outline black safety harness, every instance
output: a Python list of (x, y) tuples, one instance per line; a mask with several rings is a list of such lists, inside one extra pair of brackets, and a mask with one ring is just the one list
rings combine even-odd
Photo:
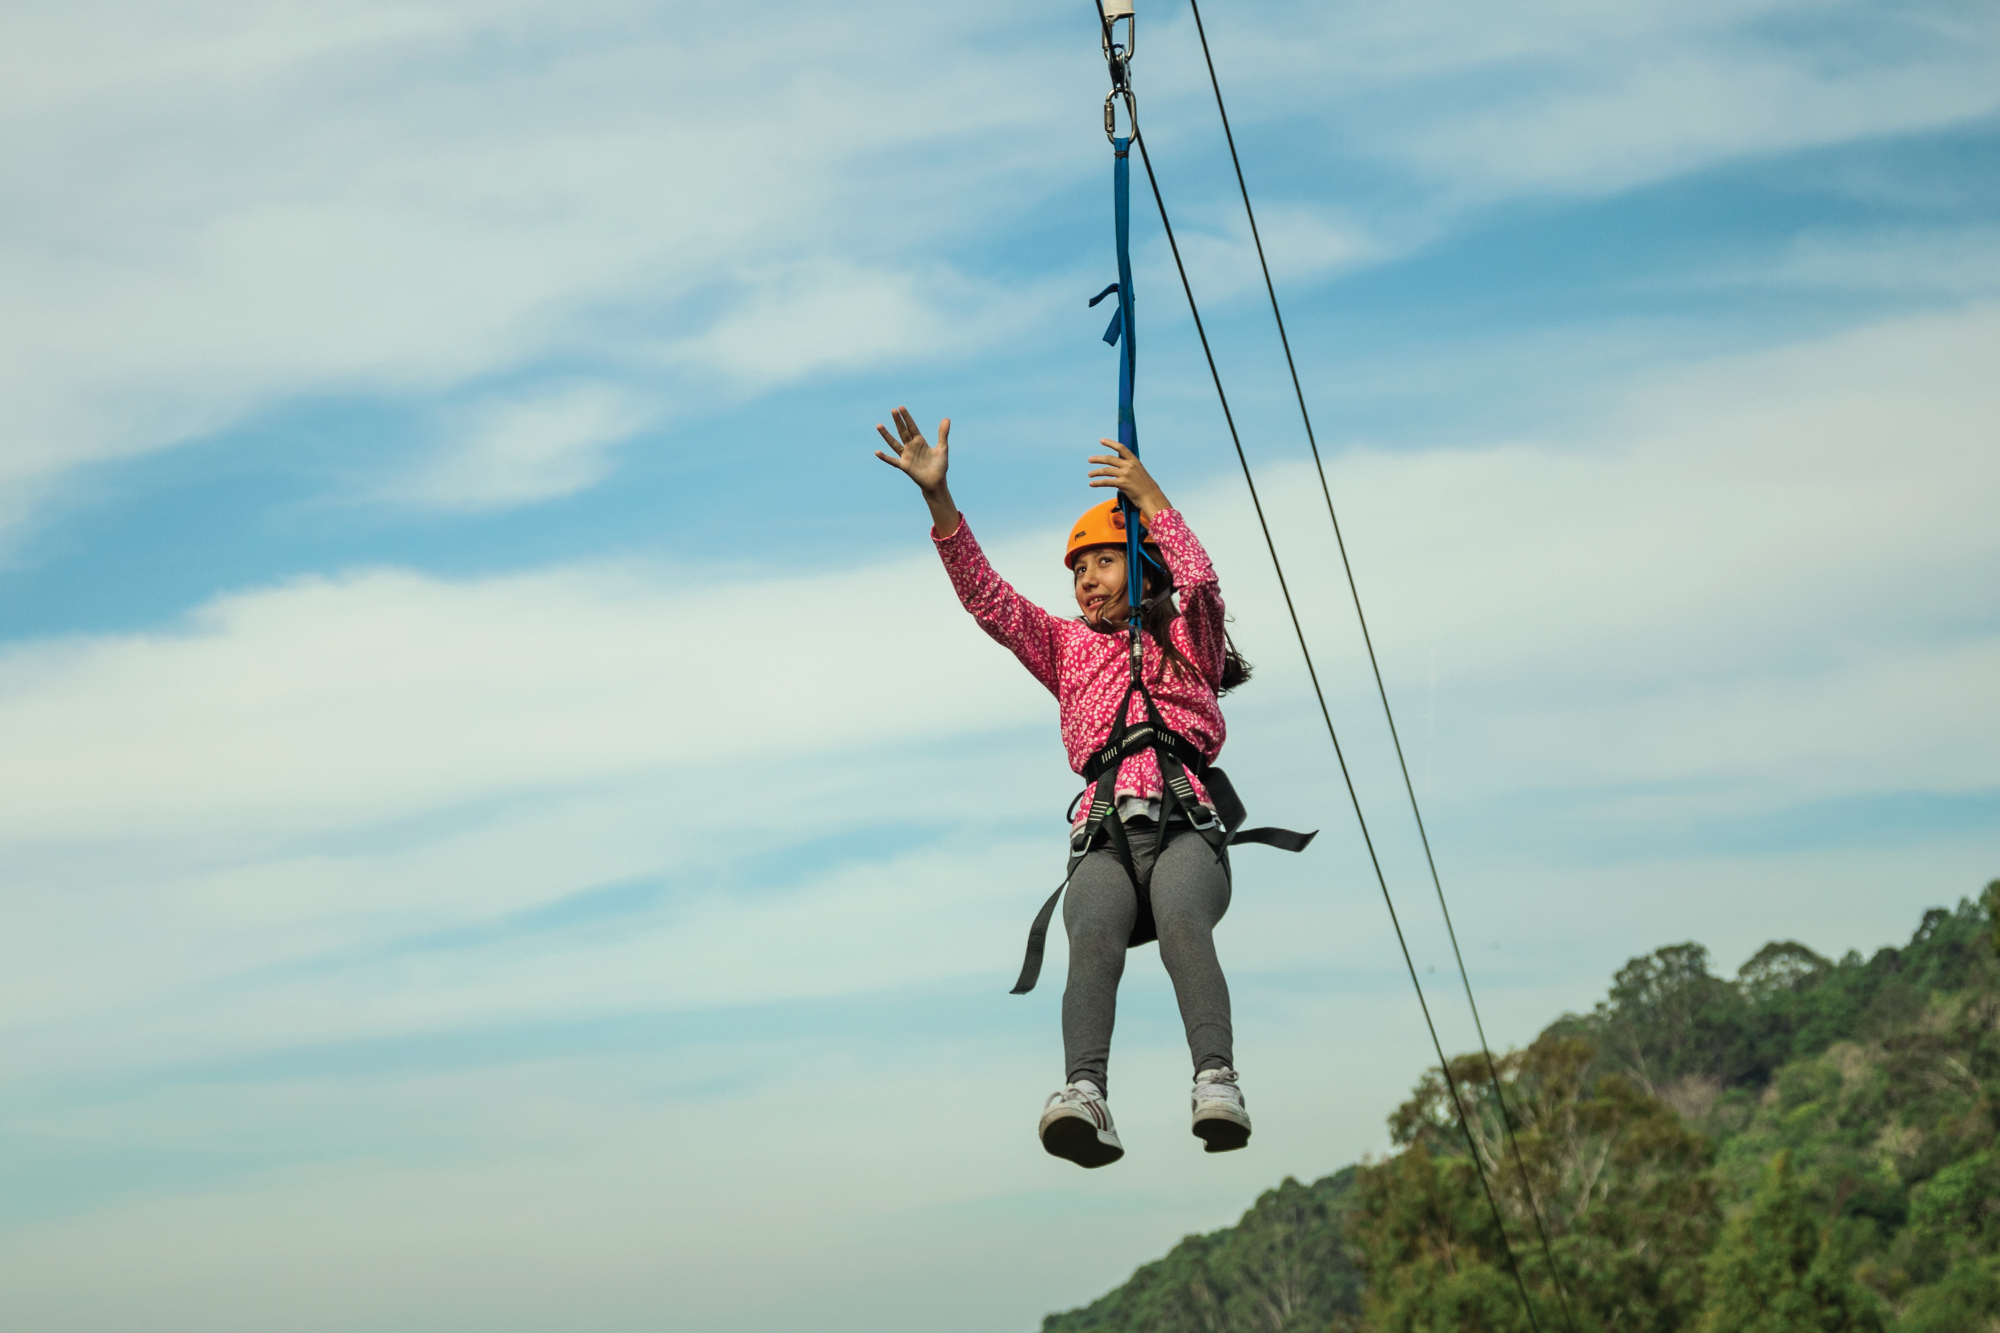
[[(1221, 860), (1227, 845), (1256, 843), (1295, 853), (1304, 850), (1316, 835), (1275, 827), (1241, 828), (1248, 813), (1224, 771), (1211, 764), (1197, 745), (1167, 726), (1143, 679), (1143, 647), (1138, 615), (1133, 615), (1129, 631), (1131, 681), (1106, 741), (1084, 766), (1081, 774), (1090, 785), (1076, 800), (1090, 799), (1085, 821), (1073, 832), (1066, 878), (1043, 905), (1031, 925), (1022, 971), (1011, 994), (1031, 992), (1039, 977), (1049, 927), (1055, 908), (1082, 861), (1104, 835), (1116, 852), (1132, 884), (1139, 906), (1128, 949), (1158, 938), (1150, 901), (1150, 875), (1140, 876), (1124, 821), (1116, 813), (1116, 781), (1124, 761), (1147, 750), (1155, 756), (1162, 777), (1161, 806), (1155, 830), (1154, 857), (1164, 850), (1171, 821), (1179, 812)], [(1189, 774), (1201, 780), (1214, 805), (1204, 805), (1195, 791)], [(1135, 695), (1145, 708), (1144, 721), (1128, 720)]]

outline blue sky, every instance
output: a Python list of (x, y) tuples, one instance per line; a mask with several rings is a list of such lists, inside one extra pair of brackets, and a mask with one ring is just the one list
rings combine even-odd
[[(1137, 210), (1141, 444), (1216, 559), (1255, 682), (1230, 700), (1228, 765), (1258, 818), (1326, 830), (1306, 857), (1246, 852), (1222, 935), (1257, 1146), (1210, 1161), (1184, 1131), (1184, 1050), (1150, 952), (1130, 972), (1115, 1056), (1126, 1161), (1088, 1176), (1038, 1153), (1033, 1114), (1060, 1076), (1055, 986), (1006, 997), (1029, 914), (1060, 873), (1059, 812), (1072, 793), (1047, 697), (955, 609), (909, 486), (868, 456), (891, 406), (954, 419), (954, 491), (992, 556), (1034, 598), (1064, 605), (1054, 551), (1115, 408), (1114, 361), (1085, 302), (1112, 272), (1102, 73), (1090, 7), (764, 6), (97, 0), (0, 16), (0, 1039), (0, 1308), (10, 1325), (81, 1329), (1018, 1329), (1104, 1290), (1186, 1231), (1221, 1225), (1285, 1173), (1311, 1177), (1386, 1146), (1383, 1120), (1429, 1059), (1420, 1021), (1327, 748), (1155, 220)], [(1867, 952), (2000, 873), (2000, 431), (2000, 28), (1989, 5), (1424, 3), (1216, 7), (1206, 18), (1382, 660), (1491, 1034), (1512, 1043), (1592, 999), (1632, 953), (1695, 938), (1730, 969), (1774, 935)], [(1140, 115), (1423, 978), (1454, 1050), (1472, 1042), (1334, 560), (1184, 4), (1141, 2)]]

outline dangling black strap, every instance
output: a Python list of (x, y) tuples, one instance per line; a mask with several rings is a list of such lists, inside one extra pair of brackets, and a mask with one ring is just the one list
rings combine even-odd
[(1047, 932), (1058, 902), (1067, 886), (1076, 866), (1082, 858), (1073, 858), (1070, 873), (1046, 901), (1032, 923), (1021, 973), (1010, 993), (1020, 995), (1030, 992), (1037, 983), (1044, 956)]
[(1247, 811), (1225, 772), (1219, 768), (1210, 767), (1201, 776), (1224, 827), (1228, 830), (1227, 841), (1229, 845), (1260, 844), (1295, 853), (1304, 850), (1317, 835), (1317, 831), (1306, 833), (1270, 826), (1247, 829), (1240, 827), (1247, 818)]
[[(1092, 788), (1087, 789), (1091, 801), (1082, 829), (1073, 835), (1071, 855), (1065, 878), (1040, 909), (1031, 926), (1022, 969), (1011, 994), (1025, 994), (1032, 990), (1038, 979), (1044, 956), (1047, 933), (1056, 905), (1108, 817), (1112, 815), (1113, 793), (1117, 772), (1116, 768), (1098, 778)], [(1126, 708), (1122, 703), (1113, 728), (1114, 736), (1124, 729)], [(1123, 855), (1129, 872), (1136, 878), (1126, 844)], [(1121, 836), (1123, 831), (1118, 820), (1112, 816), (1110, 822)]]
[(1257, 828), (1232, 832), (1229, 836), (1229, 845), (1258, 844), (1293, 853), (1302, 852), (1317, 837), (1317, 830), (1305, 833), (1273, 826), (1264, 826)]

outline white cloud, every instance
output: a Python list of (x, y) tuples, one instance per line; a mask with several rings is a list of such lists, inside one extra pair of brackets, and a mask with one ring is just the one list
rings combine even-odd
[(1739, 280), (1826, 289), (1961, 300), (1974, 296), (1987, 296), (2000, 289), (2000, 229), (1975, 227), (1954, 229), (1897, 229), (1887, 232), (1809, 233), (1800, 237), (1781, 261), (1769, 272), (1733, 275)]
[[(949, 828), (978, 815), (1031, 816), (1069, 794), (1053, 741), (997, 788), (960, 764), (996, 734), (1049, 722), (1047, 696), (959, 616), (929, 553), (890, 565), (788, 581), (636, 566), (586, 566), (462, 582), (381, 570), (227, 596), (175, 630), (18, 646), (0, 659), (0, 851), (15, 868), (4, 975), (41, 1013), (79, 965), (47, 940), (98, 937), (107, 968), (71, 998), (194, 978), (481, 921), (606, 882), (721, 866), (746, 837), (776, 850), (842, 820)], [(1981, 311), (1916, 320), (1672, 376), (1640, 394), (1597, 443), (1345, 458), (1332, 474), (1392, 685), (1408, 710), (1410, 682), (1433, 653), (1457, 714), (1439, 784), (1458, 803), (1510, 800), (1538, 790), (1691, 785), (1715, 812), (1905, 787), (1976, 791), (1999, 783), (2000, 719), (1988, 688), (2000, 647), (1976, 625), (2000, 558), (1985, 510), (2000, 485), (1984, 425), (2000, 407), (1984, 373), (2000, 343), (2000, 313)], [(657, 953), (695, 940), (729, 967), (728, 939), (818, 939), (850, 895), (894, 916), (912, 912), (903, 888), (943, 872), (872, 864), (857, 880), (831, 871), (779, 908), (696, 897), (642, 935), (512, 966), (499, 990), (439, 973), (395, 1004), (406, 1023), (542, 1003), (624, 1006), (649, 990)], [(1185, 499), (1227, 572), (1238, 640), (1262, 667), (1235, 750), (1257, 759), (1260, 815), (1292, 817), (1280, 772), (1326, 773), (1312, 729), (1271, 723), (1305, 705), (1254, 525), (1234, 492)], [(1381, 771), (1377, 732), (1309, 474), (1290, 470), (1265, 481), (1287, 558), (1319, 574), (1297, 585), (1359, 764)], [(784, 992), (844, 985), (797, 960), (754, 971)], [(996, 552), (1034, 590), (1042, 545), (1032, 539)], [(369, 1006), (320, 990), (319, 1012), (345, 1023)], [(100, 905), (114, 901), (124, 927), (104, 934)]]
[[(6, 15), (0, 201), (11, 219), (0, 266), (0, 518), (16, 519), (71, 467), (196, 438), (299, 394), (435, 394), (555, 357), (601, 361), (612, 380), (665, 373), (664, 395), (697, 407), (802, 374), (963, 351), (1035, 317), (1042, 301), (957, 270), (962, 241), (1021, 223), (1041, 198), (1102, 167), (1098, 148), (1069, 112), (1101, 76), (1087, 32), (1053, 18), (885, 4), (862, 10), (769, 9), (747, 27), (694, 6), (568, 5), (250, 5), (231, 0), (148, 7), (102, 1)], [(1994, 35), (1988, 10), (1937, 7), (1917, 15), (1847, 6), (1785, 48), (1758, 36), (1768, 21), (1811, 23), (1782, 3), (1575, 5), (1501, 11), (1445, 2), (1215, 18), (1246, 141), (1277, 119), (1318, 121), (1354, 150), (1419, 173), (1459, 201), (1550, 188), (1604, 190), (1735, 155), (1952, 122), (1994, 106)], [(1280, 270), (1325, 274), (1438, 233), (1444, 215), (1330, 219), (1320, 183), (1282, 178), (1261, 188)], [(1200, 82), (1182, 19), (1149, 41), (1144, 75), (1164, 133), (1195, 110)], [(1902, 35), (1842, 49), (1846, 33)]]
[(1751, 153), (1792, 149), (1971, 120), (2000, 106), (1991, 78), (1999, 61), (1992, 34), (1982, 34), (1974, 52), (1958, 59), (1835, 71), (1804, 67), (1790, 53), (1703, 49), (1633, 54), (1567, 88), (1526, 90), (1472, 113), (1417, 128), (1402, 145), (1437, 173), (1503, 195), (1529, 186), (1604, 193)]
[[(720, 581), (713, 572), (578, 568), (461, 583), (393, 571), (367, 572), (225, 597), (201, 612), (187, 631), (62, 642), (10, 651), (0, 668), (0, 748), (13, 758), (0, 777), (0, 797), (15, 807), (7, 841), (239, 827), (307, 832), (505, 794), (707, 762), (776, 740), (807, 754), (845, 743), (902, 741), (1021, 716), (1039, 687), (1024, 692), (966, 637), (935, 632), (949, 592), (929, 556), (884, 568), (799, 580)], [(901, 686), (912, 669), (974, 682), (997, 703), (967, 720), (957, 697)]]
[(744, 388), (760, 388), (829, 371), (850, 370), (891, 361), (918, 361), (950, 355), (1005, 337), (1048, 308), (1052, 300), (1046, 283), (1021, 291), (972, 282), (946, 269), (864, 269), (842, 261), (826, 260), (773, 272), (748, 272), (738, 284), (742, 296), (712, 326), (666, 350), (667, 359), (722, 373)]
[[(1469, 791), (1715, 778), (1771, 784), (1790, 798), (1899, 783), (1971, 791), (2000, 780), (1979, 748), (2000, 724), (2000, 711), (1978, 684), (1995, 645), (1978, 627), (2000, 557), (1988, 512), (2000, 484), (1989, 423), (2000, 416), (2000, 394), (1985, 369), (2000, 350), (2000, 310), (1984, 309), (1891, 322), (1826, 341), (1661, 373), (1584, 439), (1410, 456), (1362, 453), (1339, 464), (1332, 474), (1380, 647), (1405, 696), (1434, 651), (1450, 689), (1476, 695), (1490, 730), (1459, 753)], [(1338, 569), (1310, 472), (1275, 476), (1267, 484), (1289, 559), (1309, 571)], [(1234, 631), (1260, 658), (1285, 660), (1282, 610), (1265, 602)], [(1360, 648), (1332, 591), (1314, 602), (1329, 650), (1352, 657)], [(1255, 566), (1258, 548), (1231, 544), (1232, 567)]]
[(655, 414), (643, 397), (616, 386), (590, 384), (559, 387), (463, 412), (446, 432), (448, 441), (438, 455), (394, 491), (400, 498), (442, 508), (477, 510), (505, 508), (573, 493), (598, 483), (611, 469), (611, 450), (650, 424)]
[[(1358, 268), (1414, 246), (1415, 238), (1403, 238), (1393, 245), (1349, 221), (1338, 221), (1323, 211), (1283, 204), (1260, 211), (1258, 228), (1275, 283), (1283, 290), (1318, 282), (1334, 274)], [(1180, 221), (1175, 227), (1175, 238), (1188, 271), (1197, 284), (1197, 300), (1204, 302), (1252, 292), (1261, 298), (1265, 287), (1255, 244), (1236, 197), (1221, 200), (1221, 226), (1206, 228)], [(1163, 240), (1147, 247), (1147, 262), (1154, 275), (1147, 285), (1150, 290), (1172, 289), (1179, 283)]]
[[(895, 565), (793, 580), (642, 567), (583, 567), (462, 583), (381, 570), (224, 597), (179, 631), (50, 642), (0, 656), (0, 797), (14, 808), (0, 840), (8, 887), (0, 893), (1, 988), (15, 1001), (13, 1038), (63, 1063), (55, 1015), (86, 1016), (304, 959), (495, 918), (623, 878), (716, 872), (752, 840), (774, 852), (845, 822), (950, 828), (963, 812), (911, 805), (916, 792), (963, 767), (940, 751), (1045, 716), (1048, 696), (961, 618), (933, 555), (921, 553)], [(457, 982), (438, 975), (434, 1014), (330, 992), (317, 976), (284, 1005), (144, 1005), (181, 1040), (234, 1042), (270, 1032), (352, 1034), (355, 1021), (395, 1028), (490, 1015), (492, 975)], [(623, 1005), (688, 939), (713, 937), (718, 968), (741, 968), (725, 944), (774, 930), (769, 909), (739, 904), (715, 922), (697, 894), (678, 923), (652, 922), (623, 963), (595, 943), (582, 991), (566, 965), (512, 964), (504, 1007)], [(983, 816), (1057, 811), (1068, 793), (1059, 767), (1006, 798), (977, 798)], [(711, 998), (810, 976), (787, 962), (714, 984)], [(862, 885), (884, 913), (906, 911), (903, 877), (882, 867)], [(871, 952), (852, 959), (836, 989), (884, 984)], [(146, 1027), (122, 1018), (102, 1034), (121, 1048)], [(807, 895), (783, 909), (794, 925), (816, 919)], [(824, 931), (811, 925), (799, 947), (819, 953)]]
[[(767, 11), (756, 26), (711, 23), (689, 6), (665, 15), (624, 6), (303, 7), (274, 23), (265, 7), (209, 3), (122, 22), (123, 6), (95, 6), (19, 22), (10, 55), (50, 67), (15, 89), (11, 115), (24, 126), (0, 153), (10, 231), (0, 256), (0, 482), (14, 502), (76, 463), (164, 446), (301, 393), (421, 394), (506, 372), (557, 350), (630, 367), (634, 347), (678, 342), (719, 321), (721, 361), (737, 367), (757, 358), (744, 321), (784, 326), (783, 352), (805, 337), (835, 348), (855, 342), (853, 321), (816, 336), (817, 323), (840, 317), (823, 282), (790, 296), (753, 282), (748, 317), (708, 299), (737, 272), (837, 266), (860, 248), (899, 249), (936, 232), (939, 206), (902, 204), (886, 220), (855, 201), (882, 180), (854, 178), (851, 162), (915, 140), (969, 140), (1014, 121), (1035, 76), (997, 47), (979, 74), (931, 64), (889, 89), (871, 71), (920, 41), (916, 31), (816, 13)], [(862, 312), (921, 322), (935, 301), (894, 273), (901, 304)], [(982, 20), (947, 37), (922, 36), (926, 57), (962, 50)], [(773, 83), (772, 69), (797, 67), (772, 41), (794, 43), (814, 74)], [(962, 153), (929, 174), (943, 190), (972, 169)]]
[[(1312, 117), (1354, 152), (1429, 174), (1459, 204), (1545, 191), (1607, 192), (1741, 156), (1950, 124), (1986, 114), (2000, 104), (2000, 28), (1990, 7), (1940, 0), (1915, 8), (1856, 3), (1810, 6), (1791, 0), (1722, 0), (1692, 5), (1645, 0), (1609, 5), (1557, 0), (1501, 8), (1434, 0), (1303, 8), (1285, 21), (1272, 21), (1269, 9), (1208, 16), (1222, 74), (1245, 123)], [(1206, 75), (1175, 46), (1153, 43), (1173, 66), (1175, 87), (1200, 86)]]

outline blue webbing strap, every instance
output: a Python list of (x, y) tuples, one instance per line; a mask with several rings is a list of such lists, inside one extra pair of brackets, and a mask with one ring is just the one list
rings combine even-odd
[(1120, 367), (1118, 433), (1119, 441), (1136, 454), (1137, 448), (1133, 393), (1136, 361), (1132, 279), (1129, 252), (1129, 138), (1120, 137), (1114, 140), (1115, 239), (1118, 270), (1119, 311), (1106, 335), (1107, 341), (1118, 341), (1122, 326), (1122, 351)]
[[(1114, 137), (1115, 234), (1119, 281), (1103, 290), (1089, 302), (1092, 307), (1116, 291), (1119, 303), (1104, 334), (1104, 341), (1120, 349), (1118, 441), (1137, 457), (1136, 420), (1133, 406), (1136, 359), (1132, 278), (1129, 251), (1129, 137)], [(1148, 565), (1158, 566), (1143, 550), (1145, 529), (1136, 506), (1121, 493), (1119, 507), (1125, 521), (1128, 550), (1128, 597), (1136, 609), (1144, 594), (1144, 572)]]
[[(1137, 456), (1136, 422), (1133, 403), (1136, 357), (1133, 287), (1129, 251), (1129, 136), (1113, 139), (1116, 258), (1118, 267), (1119, 309), (1107, 337), (1120, 342), (1118, 440)], [(1136, 506), (1121, 492), (1119, 509), (1125, 515), (1128, 547), (1127, 574), (1127, 597), (1136, 624), (1145, 589), (1142, 523)]]

